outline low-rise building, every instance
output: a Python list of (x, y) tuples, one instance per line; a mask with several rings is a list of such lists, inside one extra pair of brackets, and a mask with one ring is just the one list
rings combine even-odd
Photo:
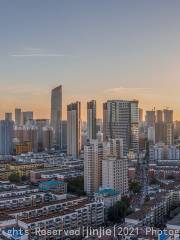
[(32, 152), (32, 142), (28, 141), (21, 143), (17, 143), (15, 147), (15, 153), (18, 155), (24, 153)]
[(69, 178), (74, 178), (78, 177), (83, 176), (83, 171), (79, 169), (73, 168), (67, 168), (69, 167), (63, 168), (57, 167), (55, 168), (49, 168), (36, 170), (32, 170), (30, 173), (30, 179), (31, 183), (37, 183), (43, 181), (47, 181), (53, 179), (55, 179), (63, 181)]
[(63, 182), (64, 181), (55, 180), (51, 180), (49, 181), (45, 181), (40, 183), (39, 186), (39, 190), (42, 191), (46, 191), (44, 192), (51, 191), (56, 192), (63, 193), (63, 194), (67, 192), (67, 183)]
[[(75, 229), (80, 229), (83, 227), (97, 227), (101, 226), (104, 222), (104, 206), (103, 202), (99, 201), (90, 201), (85, 197), (70, 197), (60, 200), (52, 201), (48, 203), (46, 202), (39, 204), (41, 205), (31, 207), (31, 206), (24, 208), (18, 208), (14, 210), (6, 210), (6, 225), (4, 222), (0, 222), (3, 229), (12, 226), (16, 223), (18, 226), (29, 234), (29, 239), (39, 239), (37, 240), (46, 239), (62, 239), (62, 236), (64, 236), (65, 231)], [(61, 230), (61, 234), (53, 235), (53, 231), (50, 235), (42, 236), (41, 235), (40, 231), (46, 231), (49, 230), (51, 231), (56, 230)], [(7, 222), (7, 216), (10, 223)], [(68, 238), (71, 239), (71, 237)]]
[(158, 224), (163, 224), (171, 209), (175, 204), (174, 199), (175, 192), (160, 192), (162, 193), (157, 193), (155, 198), (153, 198), (147, 202), (145, 202), (143, 206), (139, 209), (133, 213), (126, 217), (125, 222), (131, 224), (142, 226), (155, 226)]
[(104, 203), (105, 208), (108, 208), (114, 205), (117, 201), (121, 200), (121, 195), (119, 193), (112, 189), (108, 188), (104, 189), (100, 189), (98, 192), (97, 191), (94, 195), (96, 201), (103, 201)]

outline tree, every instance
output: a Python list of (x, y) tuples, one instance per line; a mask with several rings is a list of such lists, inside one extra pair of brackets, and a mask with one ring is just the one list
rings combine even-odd
[(84, 178), (82, 177), (75, 177), (77, 178), (72, 178), (67, 180), (66, 183), (67, 181), (67, 190), (68, 192), (73, 194), (77, 194), (78, 196), (85, 195), (84, 188)]
[(150, 180), (150, 185), (154, 185), (159, 184), (159, 181), (154, 177), (153, 176)]
[(148, 195), (146, 195), (144, 201), (147, 202), (150, 200), (150, 196)]
[(8, 178), (10, 182), (15, 183), (20, 183), (21, 182), (21, 178), (19, 174), (20, 173), (13, 173), (8, 177), (10, 178)]
[(130, 212), (129, 205), (130, 207), (130, 202), (129, 197), (128, 199), (125, 195), (121, 200), (116, 202), (114, 206), (110, 207), (108, 211), (108, 220), (114, 222), (121, 222)]
[(136, 193), (140, 193), (141, 189), (141, 186), (139, 182), (135, 181), (130, 181), (129, 184), (129, 190), (133, 192), (135, 194)]
[(172, 175), (168, 175), (167, 178), (169, 180), (174, 180), (176, 178)]
[(28, 179), (29, 178), (25, 175), (24, 174), (21, 178), (21, 181), (27, 181)]

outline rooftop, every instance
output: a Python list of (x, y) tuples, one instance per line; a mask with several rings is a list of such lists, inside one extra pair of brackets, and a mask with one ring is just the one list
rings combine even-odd
[[(34, 210), (36, 210), (46, 207), (55, 205), (59, 204), (66, 203), (80, 199), (79, 197), (70, 197), (72, 198), (68, 198), (60, 200), (54, 200), (49, 202), (39, 203), (39, 204), (35, 206), (21, 207), (14, 209), (16, 208), (9, 210), (4, 211), (8, 214), (13, 214), (21, 212), (26, 212)], [(82, 200), (87, 198), (81, 198)], [(1, 215), (1, 211), (0, 213)]]
[(96, 194), (101, 195), (105, 196), (103, 197), (113, 196), (117, 196), (119, 193), (112, 189), (108, 188), (104, 189), (99, 190), (101, 191), (96, 192)]
[(127, 218), (133, 219), (142, 220), (145, 218), (148, 213), (150, 213), (152, 207), (154, 207), (161, 203), (162, 199), (163, 201), (167, 195), (164, 193), (159, 193), (155, 195), (157, 196), (156, 197), (152, 199), (147, 202), (145, 202), (143, 206), (142, 205), (141, 209), (127, 216)]
[(14, 219), (14, 217), (6, 214), (7, 213), (1, 212), (0, 213), (0, 222), (3, 221), (7, 221), (13, 219)]
[(55, 180), (48, 180), (50, 181), (45, 181), (40, 183), (40, 187), (42, 185), (54, 186), (55, 185), (64, 185), (64, 182), (63, 181)]
[(67, 209), (59, 210), (53, 213), (51, 212), (52, 213), (47, 213), (46, 215), (34, 217), (26, 218), (22, 218), (21, 221), (22, 221), (28, 224), (28, 223), (32, 223), (42, 221), (47, 219), (51, 219), (65, 215), (73, 213), (78, 209), (79, 209), (86, 206), (86, 204), (90, 203), (91, 202), (86, 199), (85, 199), (79, 203), (75, 205), (70, 206), (69, 205)]

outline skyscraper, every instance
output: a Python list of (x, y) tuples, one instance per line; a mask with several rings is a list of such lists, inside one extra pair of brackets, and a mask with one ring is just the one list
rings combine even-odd
[(180, 121), (175, 121), (175, 137), (177, 140), (180, 136)]
[(23, 124), (26, 124), (29, 120), (33, 120), (33, 112), (31, 111), (25, 111), (27, 112), (23, 112), (22, 115), (23, 120)]
[(43, 126), (42, 133), (43, 149), (46, 150), (47, 150), (51, 149), (53, 141), (53, 131), (52, 127), (48, 126), (45, 126), (44, 128)]
[(84, 190), (87, 194), (91, 194), (99, 190), (99, 189), (102, 185), (102, 170), (103, 150), (103, 144), (99, 143), (98, 144), (98, 140), (92, 140), (89, 144), (84, 146)]
[(174, 130), (173, 115), (173, 110), (165, 109), (163, 111), (164, 122), (165, 124), (165, 130), (166, 144), (169, 145), (173, 144), (174, 142)]
[(109, 139), (108, 142), (104, 142), (103, 145), (103, 156), (106, 157), (110, 155), (116, 157), (124, 158), (122, 157), (124, 156), (123, 149), (123, 139)]
[(76, 103), (72, 103), (67, 106), (67, 151), (68, 155), (70, 155), (74, 158), (78, 158), (80, 154), (81, 142), (81, 103), (79, 102), (74, 102)]
[(43, 129), (44, 127), (49, 126), (49, 120), (47, 119), (36, 119), (36, 123), (38, 136), (38, 151), (40, 151), (44, 150), (43, 147)]
[(159, 110), (156, 112), (156, 116), (155, 133), (155, 142), (157, 143), (162, 142), (168, 145), (169, 145), (173, 144), (174, 140), (174, 131), (173, 114), (173, 110), (165, 109), (162, 111), (163, 110)]
[(5, 120), (1, 120), (0, 123), (0, 155), (4, 156), (7, 155), (11, 155), (13, 150), (12, 144), (13, 138), (13, 121)]
[(127, 154), (130, 149), (134, 151), (136, 153), (138, 153), (139, 149), (139, 140), (138, 121), (139, 117), (138, 110), (138, 101), (136, 100), (131, 101), (121, 100), (113, 100), (111, 101), (107, 101), (107, 102), (103, 104), (103, 136), (105, 141), (111, 138), (112, 139), (116, 138), (123, 139), (123, 144), (124, 154)]
[(162, 123), (163, 121), (163, 111), (161, 110), (157, 110), (156, 113), (156, 122), (158, 123)]
[(16, 108), (15, 111), (15, 122), (17, 126), (18, 124), (18, 126), (22, 124), (22, 116), (21, 109), (20, 108)]
[(61, 149), (63, 150), (67, 150), (67, 122), (68, 121), (64, 120), (62, 122), (62, 127), (61, 142)]
[(99, 118), (97, 119), (96, 120), (96, 133), (101, 132), (103, 132), (103, 120)]
[(32, 146), (32, 150), (33, 152), (37, 152), (38, 150), (38, 128), (36, 126), (30, 125), (28, 126), (23, 126), (23, 141), (26, 142), (31, 142)]
[(165, 109), (163, 111), (164, 122), (167, 123), (173, 123), (173, 110)]
[(147, 135), (149, 143), (154, 144), (155, 142), (155, 127), (149, 127), (148, 130)]
[(156, 143), (161, 142), (165, 142), (165, 125), (163, 121), (163, 111), (161, 110), (157, 110), (156, 112), (156, 116), (155, 131), (155, 141)]
[(97, 101), (93, 100), (87, 103), (87, 130), (88, 138), (89, 140), (96, 139), (96, 102)]
[(166, 141), (166, 127), (164, 122), (156, 122), (155, 127), (155, 142), (158, 143), (162, 142), (165, 143)]
[(141, 108), (139, 108), (139, 122), (143, 122), (143, 109)]
[(145, 120), (148, 128), (149, 127), (154, 127), (155, 125), (156, 117), (155, 110), (150, 110), (152, 111), (146, 111), (146, 115)]
[(60, 148), (61, 146), (61, 131), (62, 113), (62, 86), (60, 85), (52, 90), (51, 95), (51, 126), (53, 127), (54, 135), (54, 143), (57, 148)]
[(5, 120), (13, 121), (12, 120), (12, 113), (10, 112), (6, 112), (5, 115)]

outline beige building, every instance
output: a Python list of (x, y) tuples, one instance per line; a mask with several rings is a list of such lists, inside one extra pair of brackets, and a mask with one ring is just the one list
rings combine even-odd
[(122, 158), (111, 156), (109, 156), (102, 161), (102, 187), (105, 188), (110, 188), (121, 194), (126, 194), (128, 191), (128, 162), (127, 158)]
[(84, 146), (84, 189), (87, 194), (93, 193), (99, 190), (99, 187), (102, 186), (102, 170), (103, 150), (103, 145), (99, 143), (98, 142), (97, 140), (93, 140), (89, 145)]
[[(121, 139), (111, 139), (108, 141), (103, 143), (99, 143), (98, 140), (91, 140), (90, 144), (86, 145), (84, 148), (84, 188), (85, 192), (89, 194), (92, 193), (97, 192), (102, 185), (102, 161), (109, 155), (120, 158), (123, 158), (123, 140)], [(110, 186), (105, 186), (108, 187)]]

